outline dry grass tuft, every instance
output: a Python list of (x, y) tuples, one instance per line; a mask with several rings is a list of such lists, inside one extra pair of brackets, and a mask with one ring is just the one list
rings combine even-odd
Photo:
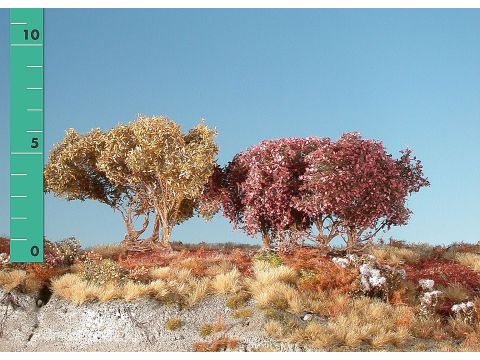
[(243, 309), (239, 309), (235, 310), (232, 314), (232, 317), (236, 319), (245, 320), (249, 319), (253, 314), (252, 310), (247, 308), (241, 308)]
[(199, 352), (216, 352), (236, 349), (238, 346), (238, 340), (233, 339), (223, 336), (219, 338), (210, 342), (201, 342), (193, 344), (194, 351)]
[(305, 305), (305, 309), (324, 317), (331, 318), (329, 317), (334, 317), (341, 313), (349, 304), (352, 299), (350, 295), (342, 292), (335, 291), (329, 290), (330, 291), (314, 292), (307, 293), (303, 296)]
[(231, 309), (236, 309), (244, 305), (248, 301), (250, 297), (249, 293), (244, 291), (240, 291), (239, 293), (231, 295), (227, 300), (226, 302), (226, 306)]
[(255, 303), (259, 308), (264, 309), (271, 307), (284, 310), (288, 309), (296, 313), (301, 312), (303, 308), (302, 298), (299, 292), (293, 285), (297, 278), (297, 273), (289, 267), (284, 265), (275, 266), (263, 261), (256, 261), (253, 269), (254, 277), (245, 280), (246, 285), (252, 296)]
[(203, 337), (206, 337), (211, 335), (213, 331), (213, 324), (204, 324), (200, 326), (199, 331), (199, 335)]
[(183, 325), (183, 321), (179, 318), (172, 318), (168, 320), (167, 320), (165, 324), (165, 328), (168, 330), (173, 331), (180, 329)]
[(123, 256), (127, 253), (125, 247), (120, 244), (109, 244), (107, 245), (98, 245), (87, 249), (87, 251), (91, 251), (100, 256), (104, 259), (117, 259), (121, 256)]
[(186, 294), (185, 299), (185, 303), (187, 307), (191, 307), (196, 304), (200, 301), (204, 299), (209, 293), (210, 283), (210, 279), (206, 278), (196, 279), (190, 283), (191, 290)]
[(256, 261), (253, 267), (254, 277), (257, 283), (262, 286), (271, 284), (279, 282), (288, 283), (292, 284), (296, 282), (297, 278), (297, 273), (291, 268), (285, 265), (275, 266), (263, 261)]
[(270, 320), (265, 323), (264, 328), (264, 329), (268, 335), (275, 339), (283, 339), (285, 335), (284, 329), (281, 322), (278, 320)]
[(295, 313), (299, 313), (303, 311), (304, 307), (301, 295), (297, 289), (290, 285), (284, 283), (278, 282), (277, 283), (273, 283), (263, 287), (258, 287), (257, 284), (253, 287), (253, 298), (256, 304), (259, 308), (264, 309), (271, 307), (283, 310), (289, 310)]
[(185, 269), (181, 268), (183, 269), (172, 269), (170, 272), (170, 278), (180, 283), (187, 283), (193, 280), (195, 278), (194, 277), (191, 270), (189, 269)]
[(480, 256), (479, 254), (469, 253), (460, 253), (460, 252), (455, 254), (455, 260), (461, 264), (468, 267), (477, 272), (480, 272)]
[[(122, 289), (120, 290), (122, 295), (122, 298), (127, 301), (131, 301), (144, 297), (151, 292), (149, 286), (144, 284), (132, 282), (133, 281), (129, 281), (124, 284)], [(103, 287), (98, 289), (98, 293), (102, 293)]]
[(217, 274), (212, 280), (211, 285), (215, 293), (220, 294), (228, 295), (229, 294), (235, 293), (239, 291), (241, 286), (240, 279), (240, 273), (236, 268), (226, 273)]
[(118, 299), (120, 299), (124, 296), (122, 290), (124, 289), (119, 288), (117, 284), (113, 283), (107, 283), (102, 287), (102, 291), (100, 291), (96, 293), (96, 297), (99, 301), (103, 303)]
[(205, 337), (209, 336), (211, 335), (225, 330), (225, 324), (223, 320), (222, 319), (218, 319), (215, 323), (207, 323), (200, 326), (199, 331), (200, 336)]
[(373, 247), (372, 251), (372, 255), (375, 256), (378, 261), (386, 263), (392, 265), (396, 266), (405, 263), (411, 263), (420, 260), (420, 254), (416, 252), (409, 248), (403, 247), (399, 247), (387, 245)]
[(22, 290), (19, 288), (24, 288), (27, 280), (29, 277), (27, 272), (23, 270), (13, 270), (11, 271), (0, 271), (0, 286), (3, 290), (7, 292), (11, 292), (12, 290), (17, 289)]
[(159, 280), (166, 280), (170, 278), (171, 276), (171, 271), (170, 267), (153, 267), (155, 268), (151, 268), (149, 274), (152, 279)]
[(412, 310), (405, 306), (394, 307), (382, 302), (377, 299), (359, 298), (351, 300), (342, 313), (331, 319), (324, 325), (312, 323), (303, 328), (298, 330), (291, 336), (290, 340), (307, 344), (313, 347), (322, 349), (329, 348), (336, 346), (345, 346), (351, 348), (356, 348), (364, 344), (378, 348), (388, 345), (399, 346), (407, 342), (411, 337), (409, 331), (413, 318), (413, 314)]
[(445, 287), (439, 287), (442, 292), (444, 297), (449, 300), (453, 303), (460, 303), (469, 299), (470, 295), (470, 291), (467, 290), (464, 286), (458, 284)]
[(411, 328), (411, 332), (414, 337), (422, 339), (432, 339), (438, 341), (444, 340), (449, 336), (443, 327), (442, 323), (442, 319), (438, 317), (431, 317), (429, 318), (414, 318)]
[(77, 274), (67, 274), (53, 280), (52, 279), (51, 286), (52, 292), (56, 295), (72, 302), (76, 304), (82, 304), (88, 301), (94, 300), (99, 292), (98, 287), (89, 284), (84, 280)]

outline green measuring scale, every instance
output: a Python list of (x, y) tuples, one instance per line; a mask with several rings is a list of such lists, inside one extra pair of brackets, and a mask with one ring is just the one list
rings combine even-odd
[(43, 9), (10, 9), (10, 16), (10, 262), (43, 262), (44, 203), (43, 182), (44, 135), (43, 131), (44, 107), (44, 58)]

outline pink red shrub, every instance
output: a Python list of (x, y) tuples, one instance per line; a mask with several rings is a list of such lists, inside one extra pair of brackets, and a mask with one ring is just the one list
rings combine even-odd
[(224, 214), (232, 223), (250, 235), (262, 234), (264, 246), (270, 246), (270, 239), (278, 240), (282, 244), (293, 245), (298, 240), (315, 235), (315, 239), (325, 246), (336, 236), (343, 236), (349, 246), (372, 237), (384, 227), (406, 224), (411, 212), (405, 205), (408, 195), (430, 184), (423, 174), (421, 162), (414, 157), (409, 149), (402, 150), (400, 159), (395, 159), (387, 153), (381, 142), (361, 138), (358, 133), (343, 134), (335, 143), (327, 138), (288, 138), (262, 142), (237, 155), (224, 169), (217, 168), (204, 195), (205, 208), (212, 212), (222, 208)]
[(310, 227), (311, 220), (306, 213), (298, 209), (296, 205), (299, 197), (302, 183), (302, 177), (308, 164), (306, 160), (308, 154), (317, 149), (325, 142), (330, 140), (314, 138), (287, 138), (283, 139), (264, 141), (235, 156), (233, 160), (223, 169), (223, 176), (219, 176), (218, 172), (214, 173), (215, 178), (206, 194), (207, 200), (215, 202), (222, 207), (224, 215), (237, 227), (241, 228), (249, 235), (261, 234), (263, 238), (265, 247), (269, 245), (272, 238), (286, 240), (304, 231)]
[(319, 148), (308, 156), (307, 160), (309, 164), (304, 177), (305, 181), (301, 188), (302, 198), (299, 205), (318, 224), (321, 229), (325, 219), (329, 220), (328, 227), (331, 232), (346, 236), (348, 246), (353, 246), (356, 242), (370, 238), (384, 227), (406, 224), (411, 212), (405, 205), (407, 196), (413, 192), (418, 192), (420, 188), (429, 185), (428, 180), (424, 177), (420, 161), (413, 157), (409, 149), (402, 150), (400, 159), (395, 159), (387, 152), (380, 141), (362, 139), (358, 133), (343, 134), (336, 142), (326, 142)]

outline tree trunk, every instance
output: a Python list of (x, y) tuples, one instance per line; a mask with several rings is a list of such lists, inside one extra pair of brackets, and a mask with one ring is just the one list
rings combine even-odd
[(134, 226), (133, 228), (132, 219), (129, 213), (129, 216), (125, 216), (123, 220), (127, 229), (127, 233), (125, 236), (124, 241), (135, 241), (144, 233), (148, 226), (149, 222), (149, 217), (146, 213), (145, 215), (143, 225), (141, 229), (137, 230), (135, 230)]
[(351, 229), (348, 231), (347, 246), (347, 252), (349, 252), (350, 253), (354, 246), (356, 242), (357, 236), (356, 238), (356, 233), (355, 229)]
[(151, 244), (158, 242), (159, 236), (160, 221), (159, 217), (155, 214), (154, 215), (154, 225), (151, 236), (145, 240), (147, 240), (153, 243)]
[(262, 249), (270, 249), (271, 245), (271, 240), (269, 234), (266, 232), (262, 232)]
[(167, 224), (162, 226), (162, 237), (161, 242), (162, 246), (166, 247), (170, 247), (170, 245), (169, 243), (172, 230), (172, 226)]

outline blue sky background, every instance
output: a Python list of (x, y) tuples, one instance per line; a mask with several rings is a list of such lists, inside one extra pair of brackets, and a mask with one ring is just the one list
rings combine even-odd
[[(47, 151), (62, 138), (65, 129), (73, 127), (82, 133), (94, 127), (107, 129), (135, 118), (136, 114), (165, 114), (177, 121), (187, 130), (202, 117), (219, 131), (219, 163), (224, 164), (236, 153), (264, 139), (292, 136), (327, 136), (336, 138), (346, 131), (359, 131), (363, 136), (382, 140), (389, 151), (395, 154), (408, 145), (423, 162), (432, 187), (413, 195), (408, 206), (415, 212), (409, 224), (385, 234), (412, 242), (445, 243), (456, 241), (479, 242), (480, 196), (480, 10), (49, 10), (45, 10), (45, 147)], [(55, 241), (74, 234), (84, 246), (120, 241), (125, 231), (120, 216), (104, 205), (93, 202), (67, 202), (47, 195), (45, 205), (45, 235)], [(9, 79), (8, 10), (1, 9), (0, 18), (0, 234), (8, 234), (9, 205), (8, 196), (8, 83)], [(210, 223), (194, 218), (174, 228), (173, 239), (188, 242), (255, 241), (232, 229), (229, 223), (219, 215)]]

